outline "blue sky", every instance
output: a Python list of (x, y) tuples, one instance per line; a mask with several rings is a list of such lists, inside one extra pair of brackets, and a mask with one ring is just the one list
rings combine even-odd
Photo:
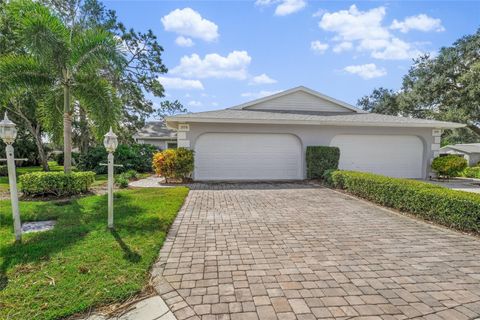
[(166, 90), (166, 100), (179, 99), (191, 112), (225, 108), (269, 94), (300, 85), (306, 86), (343, 101), (353, 104), (362, 96), (370, 93), (373, 88), (381, 86), (398, 90), (402, 77), (407, 71), (412, 62), (412, 58), (424, 52), (434, 53), (443, 46), (448, 46), (461, 36), (473, 33), (480, 27), (480, 2), (476, 1), (356, 1), (258, 0), (247, 1), (105, 1), (106, 6), (117, 11), (120, 21), (138, 30), (153, 29), (164, 49), (163, 59), (170, 72), (160, 79)]

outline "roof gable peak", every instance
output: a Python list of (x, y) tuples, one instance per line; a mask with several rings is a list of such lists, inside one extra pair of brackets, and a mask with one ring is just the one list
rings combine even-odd
[[(346, 112), (364, 113), (365, 111), (359, 109), (345, 102), (333, 98), (311, 89), (304, 86), (299, 86), (268, 96), (256, 99), (227, 109), (268, 110), (279, 110), (302, 111)], [(289, 99), (290, 95), (293, 101)]]

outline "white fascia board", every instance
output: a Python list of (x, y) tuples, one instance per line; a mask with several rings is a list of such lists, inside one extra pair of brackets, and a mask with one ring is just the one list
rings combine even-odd
[(208, 118), (176, 118), (170, 120), (171, 122), (190, 123), (239, 123), (246, 124), (244, 123), (253, 124), (283, 124), (306, 125), (344, 126), (360, 126), (383, 127), (404, 127), (427, 128), (443, 128), (447, 129), (460, 128), (465, 126), (464, 124), (452, 123), (409, 123), (387, 122), (343, 121), (325, 121), (303, 120), (286, 120), (252, 119), (230, 119)]

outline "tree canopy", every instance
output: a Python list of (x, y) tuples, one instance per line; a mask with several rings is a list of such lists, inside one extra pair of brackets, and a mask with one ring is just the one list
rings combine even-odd
[(85, 149), (94, 140), (98, 141), (112, 124), (124, 139), (131, 137), (133, 131), (142, 126), (146, 118), (154, 112), (153, 102), (145, 96), (163, 97), (163, 88), (157, 79), (160, 74), (167, 71), (162, 62), (161, 56), (163, 49), (158, 43), (152, 31), (142, 33), (128, 28), (118, 21), (114, 11), (108, 10), (98, 0), (14, 0), (6, 3), (0, 3), (0, 49), (2, 54), (0, 58), (0, 82), (3, 100), (7, 94), (11, 100), (22, 91), (33, 91), (42, 93), (35, 97), (38, 103), (34, 109), (43, 130), (47, 132), (53, 141), (64, 143), (66, 171), (70, 163), (72, 133), (77, 145)]
[(442, 48), (436, 56), (425, 55), (415, 59), (407, 74), (403, 77), (402, 88), (398, 91), (381, 88), (376, 89), (369, 95), (358, 100), (357, 104), (365, 110), (384, 114), (408, 116), (446, 121), (460, 122), (466, 124), (468, 129), (448, 130), (443, 138), (450, 143), (480, 141), (480, 28), (476, 33), (462, 37), (451, 46)]

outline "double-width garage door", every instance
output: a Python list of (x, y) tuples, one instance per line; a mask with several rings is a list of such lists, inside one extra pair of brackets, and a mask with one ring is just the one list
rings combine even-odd
[(336, 146), (340, 148), (340, 158), (339, 169), (369, 172), (393, 177), (410, 178), (422, 178), (423, 152), (424, 147), (422, 142), (417, 136), (395, 135), (338, 135), (332, 139), (331, 145)]
[(195, 180), (286, 180), (303, 179), (302, 150), (301, 144), (298, 138), (289, 134), (223, 133), (207, 133), (200, 136), (195, 143)]

